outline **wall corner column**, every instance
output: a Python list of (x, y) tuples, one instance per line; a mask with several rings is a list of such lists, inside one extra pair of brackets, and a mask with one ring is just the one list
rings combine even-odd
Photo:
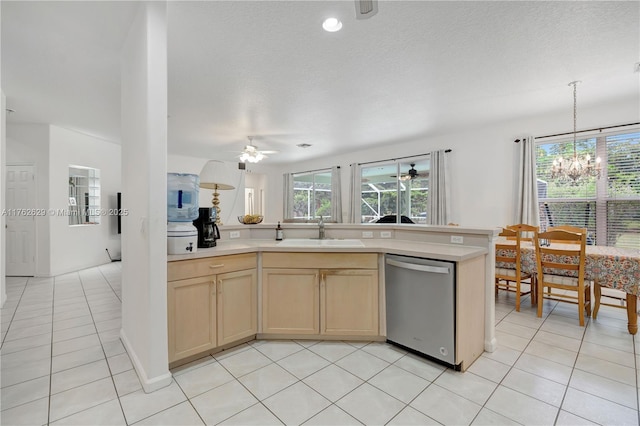
[(129, 214), (122, 217), (122, 326), (120, 335), (134, 366), (145, 392), (151, 392), (171, 384), (172, 376), (168, 369), (166, 265), (167, 261), (166, 241), (167, 129), (168, 100), (167, 43), (167, 2), (143, 2), (140, 6), (128, 34), (122, 53), (121, 92), (122, 138), (122, 206)]
[[(0, 209), (4, 209), (6, 205), (5, 203), (6, 183), (5, 179), (6, 173), (6, 96), (0, 89), (1, 105), (0, 138)], [(7, 298), (6, 289), (6, 228), (5, 230), (6, 219), (5, 215), (1, 215), (0, 218), (0, 308), (4, 306)]]

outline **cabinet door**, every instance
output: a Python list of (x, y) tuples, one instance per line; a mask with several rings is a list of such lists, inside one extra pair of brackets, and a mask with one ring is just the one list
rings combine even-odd
[(217, 307), (218, 347), (234, 341), (257, 334), (257, 273), (255, 268), (250, 270), (240, 271), (217, 275)]
[(379, 335), (378, 277), (378, 270), (348, 270), (326, 271), (322, 270), (321, 275), (321, 333), (329, 335)]
[(281, 269), (263, 268), (263, 274), (262, 311), (263, 333), (280, 334), (319, 334), (319, 288), (318, 271), (311, 269)]
[(215, 294), (216, 290), (214, 278), (210, 276), (168, 282), (168, 327), (169, 363), (200, 352), (216, 347), (216, 311)]

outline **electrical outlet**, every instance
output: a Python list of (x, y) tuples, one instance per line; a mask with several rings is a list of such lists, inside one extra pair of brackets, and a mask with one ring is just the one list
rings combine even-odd
[(458, 236), (452, 235), (451, 238), (451, 243), (459, 244), (463, 244), (463, 236)]
[(362, 238), (373, 238), (373, 232), (369, 231), (363, 231), (362, 234)]
[(380, 233), (380, 237), (383, 238), (391, 238), (391, 232), (389, 231), (381, 231)]
[(230, 231), (230, 239), (239, 238), (240, 238), (240, 232), (238, 231)]

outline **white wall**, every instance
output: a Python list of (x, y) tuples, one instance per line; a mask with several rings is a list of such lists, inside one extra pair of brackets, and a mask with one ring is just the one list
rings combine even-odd
[[(69, 165), (75, 165), (100, 169), (101, 207), (108, 214), (110, 209), (116, 210), (116, 195), (121, 189), (121, 146), (116, 144), (63, 128), (50, 126), (49, 178), (49, 209), (68, 209), (69, 185)], [(106, 249), (114, 256), (120, 256), (120, 237), (117, 233), (117, 216), (113, 215), (102, 216), (98, 225), (85, 225), (69, 226), (69, 217), (60, 215), (49, 216), (50, 226), (50, 243), (51, 275), (56, 275), (110, 262)]]
[[(264, 210), (263, 206), (266, 202), (267, 195), (266, 190), (268, 179), (266, 175), (261, 173), (253, 173), (251, 170), (245, 173), (245, 188), (250, 188), (254, 190), (253, 209), (253, 214), (263, 214)], [(245, 193), (245, 212), (249, 211), (248, 201)]]
[(122, 217), (122, 327), (120, 335), (145, 391), (150, 392), (170, 384), (172, 377), (168, 369), (167, 304), (167, 247), (166, 243), (167, 223), (166, 194), (167, 182), (167, 7), (165, 2), (141, 2), (123, 48), (121, 74), (122, 158), (123, 207), (129, 209), (129, 215)]
[[(444, 135), (426, 136), (420, 140), (369, 148), (365, 150), (283, 166), (277, 170), (267, 169), (269, 197), (273, 202), (268, 204), (265, 215), (272, 222), (282, 216), (282, 173), (310, 170), (341, 165), (342, 191), (344, 216), (348, 213), (349, 197), (350, 163), (382, 160), (425, 153), (439, 149), (452, 149), (449, 159), (452, 170), (452, 214), (451, 221), (463, 226), (480, 227), (497, 227), (512, 222), (512, 207), (514, 190), (515, 162), (517, 146), (513, 141), (528, 136), (540, 136), (571, 131), (573, 126), (571, 111), (566, 114), (547, 114)], [(619, 103), (578, 110), (578, 130), (598, 127), (637, 122), (640, 115), (640, 105), (632, 100)]]
[[(263, 209), (262, 213), (264, 216), (264, 223), (275, 223), (283, 220), (283, 173), (293, 171), (293, 169), (290, 170), (291, 165), (278, 165), (276, 166), (261, 162), (256, 164), (246, 164), (247, 170), (245, 173), (249, 176), (254, 174), (259, 176), (259, 184), (265, 193)], [(298, 170), (297, 165), (295, 170)]]
[[(6, 164), (33, 164), (35, 171), (36, 201), (36, 208), (47, 210), (49, 206), (49, 138), (50, 126), (43, 124), (12, 124), (7, 125)], [(48, 216), (35, 216), (35, 223), (36, 243), (35, 276), (51, 276), (50, 244), (50, 222)]]
[[(228, 180), (235, 188), (232, 190), (219, 190), (219, 197), (221, 212), (221, 220), (224, 225), (238, 225), (237, 216), (244, 215), (244, 204), (245, 172), (239, 171), (237, 163), (226, 162), (228, 167), (233, 173)], [(201, 158), (178, 155), (168, 155), (167, 173), (187, 173), (199, 175), (204, 165), (211, 158)], [(212, 198), (213, 190), (202, 188), (199, 192), (199, 207), (212, 207)]]
[[(1, 104), (0, 119), (0, 210), (5, 209), (5, 200), (6, 152), (6, 97), (4, 92), (0, 91)], [(7, 297), (6, 292), (6, 280), (5, 276), (6, 264), (6, 243), (5, 228), (6, 218), (3, 214), (0, 218), (0, 308), (3, 307)]]

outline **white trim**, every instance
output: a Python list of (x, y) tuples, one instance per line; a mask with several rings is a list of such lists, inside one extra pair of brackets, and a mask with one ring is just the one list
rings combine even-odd
[(124, 329), (120, 329), (120, 337), (127, 353), (129, 356), (145, 393), (150, 393), (170, 385), (174, 379), (172, 375), (168, 370), (165, 374), (149, 379), (138, 357), (126, 336)]
[(484, 320), (485, 336), (484, 349), (488, 352), (494, 352), (497, 348), (497, 340), (495, 336), (495, 250), (496, 234), (489, 236), (487, 248), (488, 252), (485, 259), (485, 315)]

